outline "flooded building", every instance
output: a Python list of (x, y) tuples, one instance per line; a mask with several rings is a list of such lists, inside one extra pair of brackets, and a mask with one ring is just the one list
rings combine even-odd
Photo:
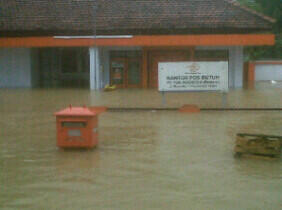
[(270, 33), (274, 20), (270, 18), (246, 8), (231, 0), (172, 0), (164, 1), (160, 0), (142, 1), (117, 0), (113, 1), (101, 0), (56, 0), (52, 1), (44, 0), (10, 0), (0, 2), (0, 87), (88, 87), (93, 90), (102, 88), (108, 84), (115, 85), (120, 88), (158, 88), (158, 63), (165, 61), (228, 61), (228, 88), (239, 88), (243, 86), (243, 50), (245, 46), (254, 46), (273, 45), (275, 38)]

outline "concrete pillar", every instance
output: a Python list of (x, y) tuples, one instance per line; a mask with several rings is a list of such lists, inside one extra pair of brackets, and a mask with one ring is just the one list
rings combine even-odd
[(235, 46), (237, 47), (230, 47), (229, 52), (229, 87), (232, 88), (242, 88), (243, 86), (243, 60), (244, 62), (243, 53), (243, 47), (239, 46)]
[(101, 87), (101, 79), (100, 66), (100, 62), (99, 49), (96, 47), (91, 47), (89, 48), (90, 62), (90, 89), (93, 90), (99, 90)]
[(228, 75), (229, 79), (228, 77), (229, 88), (233, 88), (234, 86), (234, 65), (235, 67), (234, 60), (234, 55), (235, 57), (234, 51), (232, 47), (230, 47), (229, 52), (229, 61), (228, 66), (229, 64), (228, 69)]

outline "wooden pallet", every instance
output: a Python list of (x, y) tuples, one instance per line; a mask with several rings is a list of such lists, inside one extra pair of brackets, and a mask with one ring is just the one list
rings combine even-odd
[(249, 157), (254, 156), (264, 158), (279, 158), (281, 153), (282, 143), (282, 136), (261, 135), (255, 134), (250, 134), (241, 133), (237, 134), (234, 151), (236, 157), (243, 157), (241, 156)]

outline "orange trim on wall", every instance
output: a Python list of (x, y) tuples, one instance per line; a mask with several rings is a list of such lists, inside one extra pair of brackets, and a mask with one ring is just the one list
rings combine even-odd
[(102, 38), (96, 39), (86, 38), (67, 38), (41, 37), (32, 37), (0, 38), (0, 47), (67, 47), (90, 46), (96, 45), (99, 46), (142, 46), (147, 47), (170, 46), (238, 46), (266, 45), (275, 45), (275, 35), (271, 34), (233, 34), (231, 35), (168, 35), (134, 36), (131, 38)]
[(253, 61), (251, 62), (255, 65), (267, 65), (265, 64), (270, 65), (282, 65), (282, 61), (280, 60), (278, 61)]
[(248, 81), (255, 81), (255, 64), (253, 63), (249, 63), (249, 68), (248, 77)]
[(248, 65), (248, 69), (247, 73), (248, 71), (247, 80), (248, 88), (254, 88), (255, 80), (255, 63), (251, 62), (249, 62)]
[(156, 46), (150, 47), (151, 46), (147, 47), (144, 47), (142, 48), (148, 51), (164, 51), (162, 50), (169, 51), (182, 50), (186, 50), (192, 48), (192, 46)]

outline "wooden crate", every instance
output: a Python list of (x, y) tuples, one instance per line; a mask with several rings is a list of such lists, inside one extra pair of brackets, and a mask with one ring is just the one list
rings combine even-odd
[(246, 134), (241, 133), (237, 134), (234, 151), (236, 156), (239, 157), (243, 155), (250, 156), (262, 156), (266, 157), (279, 158), (281, 153), (282, 140), (281, 136), (260, 135), (254, 134)]

